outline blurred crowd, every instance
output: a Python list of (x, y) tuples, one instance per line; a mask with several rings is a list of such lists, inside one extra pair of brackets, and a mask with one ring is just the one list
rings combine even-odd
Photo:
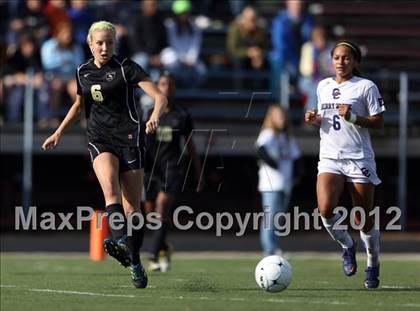
[[(316, 83), (332, 73), (330, 58), (331, 43), (324, 27), (315, 24), (303, 1), (286, 1), (278, 3), (278, 13), (271, 18), (260, 15), (257, 9), (265, 5), (262, 1), (231, 0), (227, 1), (205, 0), (197, 2), (186, 0), (123, 0), (24, 0), (8, 1), (0, 0), (1, 22), (0, 47), (3, 67), (0, 110), (3, 121), (10, 123), (21, 123), (25, 86), (27, 82), (29, 69), (33, 72), (35, 118), (40, 128), (55, 127), (66, 112), (74, 98), (76, 91), (75, 68), (91, 55), (85, 40), (90, 24), (97, 20), (107, 20), (117, 25), (118, 54), (132, 59), (146, 70), (154, 81), (164, 69), (172, 74), (181, 88), (205, 87), (210, 61), (202, 57), (203, 36), (214, 26), (225, 31), (226, 39), (223, 64), (237, 79), (235, 86), (241, 87), (241, 75), (234, 75), (235, 72), (265, 71), (270, 73), (270, 85), (262, 86), (278, 95), (281, 72), (288, 72), (291, 79), (291, 85), (302, 93), (308, 108), (316, 104)], [(219, 20), (220, 9), (228, 19), (224, 21)]]

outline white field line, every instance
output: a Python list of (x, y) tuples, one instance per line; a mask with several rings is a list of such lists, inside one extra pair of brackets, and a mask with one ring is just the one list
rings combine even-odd
[(407, 307), (420, 308), (420, 304), (406, 303), (408, 304), (402, 304), (401, 306), (403, 307)]
[(385, 285), (381, 286), (381, 288), (390, 289), (401, 289), (408, 290), (412, 289), (412, 287), (402, 286), (390, 286)]
[(30, 288), (32, 289), (28, 289), (28, 291), (35, 292), (41, 292), (56, 293), (60, 294), (79, 295), (95, 296), (108, 297), (114, 297), (129, 298), (133, 298), (137, 297), (134, 295), (130, 295), (112, 294), (99, 293), (89, 292), (84, 292), (74, 291), (64, 290), (44, 289), (38, 289)]
[[(267, 302), (274, 303), (287, 303), (306, 304), (307, 302), (299, 300), (286, 298), (284, 299), (278, 298), (280, 299), (272, 298), (264, 299), (256, 300), (258, 299), (235, 298), (213, 298), (204, 296), (200, 297), (173, 296), (161, 296), (160, 299), (167, 299), (190, 300), (202, 300), (219, 301), (242, 302), (259, 302), (263, 303)], [(312, 303), (323, 305), (355, 305), (355, 303), (348, 302), (332, 301), (319, 301), (321, 300), (315, 301), (311, 300), (311, 304)]]
[[(198, 297), (178, 296), (160, 296), (159, 299), (178, 300), (211, 301), (220, 301), (220, 300), (232, 302), (253, 302), (257, 301), (261, 302), (282, 303), (296, 303), (301, 304), (306, 302), (293, 299), (263, 299), (259, 300), (242, 298), (221, 298), (202, 296)], [(33, 292), (45, 293), (60, 294), (75, 295), (96, 296), (107, 297), (130, 298), (147, 298), (156, 299), (156, 297), (143, 295), (139, 296), (132, 295), (110, 294), (90, 292), (85, 292), (65, 290), (43, 289), (29, 288), (28, 291)], [(332, 301), (327, 302), (321, 301), (311, 301), (311, 303), (330, 305), (350, 305), (354, 303), (351, 303)], [(17, 289), (25, 289), (25, 288), (12, 285), (2, 285), (2, 287), (7, 287)]]
[[(257, 299), (235, 298), (221, 298), (202, 296), (198, 297), (178, 296), (160, 296), (159, 299), (177, 300), (214, 301), (243, 302), (258, 302), (265, 303), (263, 302), (278, 303), (286, 303), (305, 304), (308, 302), (300, 300), (284, 298), (270, 298), (255, 300)], [(145, 298), (156, 299), (157, 297), (152, 296), (138, 295), (140, 296), (133, 295), (111, 294), (100, 293), (90, 292), (84, 292), (65, 290), (43, 289), (30, 288), (28, 289), (14, 285), (0, 285), (2, 288), (25, 289), (31, 292), (50, 293), (73, 295), (99, 296), (104, 297), (131, 298)], [(311, 300), (311, 304), (326, 305), (356, 305), (356, 303), (343, 301), (335, 301)], [(395, 305), (399, 307), (415, 308), (419, 308), (420, 304), (412, 303), (408, 303), (404, 304)], [(376, 303), (377, 306), (386, 305), (381, 303)]]

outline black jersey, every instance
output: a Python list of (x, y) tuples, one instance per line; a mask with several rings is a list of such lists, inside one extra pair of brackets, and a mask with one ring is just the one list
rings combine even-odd
[(127, 59), (121, 59), (114, 55), (105, 65), (99, 68), (94, 64), (93, 58), (81, 65), (77, 69), (77, 94), (82, 96), (86, 107), (87, 129), (87, 135), (90, 142), (95, 141), (109, 143), (116, 146), (139, 146), (143, 144), (142, 139), (142, 135), (140, 135), (141, 119), (138, 114), (134, 95), (135, 88), (139, 82), (145, 80), (148, 76), (144, 70), (138, 65), (132, 61)]
[(155, 133), (147, 136), (147, 151), (149, 154), (149, 161), (159, 166), (165, 166), (169, 164), (172, 166), (176, 166), (183, 157), (182, 153), (184, 148), (181, 145), (181, 138), (184, 137), (186, 141), (193, 138), (189, 136), (191, 135), (193, 128), (191, 117), (187, 110), (183, 107), (174, 103), (168, 112), (161, 115), (158, 128)]

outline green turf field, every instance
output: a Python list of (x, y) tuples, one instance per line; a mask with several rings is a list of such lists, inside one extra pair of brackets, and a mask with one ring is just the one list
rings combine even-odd
[[(254, 268), (259, 258), (254, 255), (237, 257), (211, 258), (180, 256), (175, 257), (173, 269), (166, 274), (149, 273), (149, 287), (143, 290), (132, 287), (128, 272), (111, 259), (96, 263), (90, 262), (86, 257), (79, 255), (13, 255), (1, 254), (1, 310), (25, 311), (50, 310), (198, 310), (346, 310), (420, 310), (420, 261), (413, 259), (383, 259), (381, 265), (381, 289), (369, 292), (363, 288), (363, 267), (359, 267), (359, 274), (349, 279), (342, 274), (339, 257), (332, 259), (327, 258), (292, 256), (289, 261), (294, 267), (292, 285), (284, 292), (272, 294), (264, 292), (258, 288), (254, 280)], [(360, 266), (365, 264), (359, 259)]]

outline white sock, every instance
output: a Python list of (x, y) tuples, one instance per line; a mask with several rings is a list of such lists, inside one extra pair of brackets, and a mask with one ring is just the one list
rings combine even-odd
[(353, 245), (353, 241), (347, 230), (341, 230), (333, 229), (334, 225), (341, 216), (341, 215), (336, 213), (334, 217), (328, 219), (321, 216), (322, 221), (324, 225), (324, 226), (332, 238), (339, 243), (342, 247), (343, 248), (348, 248), (352, 246)]
[(373, 228), (368, 232), (366, 232), (360, 231), (360, 236), (364, 244), (366, 250), (367, 256), (367, 266), (370, 267), (375, 267), (379, 265), (379, 261), (380, 239), (380, 233), (378, 229)]

